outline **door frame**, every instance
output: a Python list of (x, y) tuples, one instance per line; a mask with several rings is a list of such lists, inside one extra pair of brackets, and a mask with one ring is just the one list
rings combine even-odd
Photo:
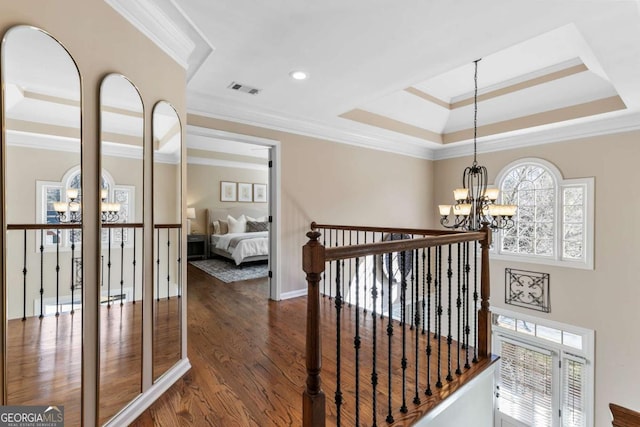
[[(276, 301), (281, 300), (281, 231), (281, 220), (281, 145), (280, 141), (271, 139), (213, 129), (200, 126), (186, 125), (188, 148), (189, 135), (212, 138), (220, 140), (250, 144), (269, 148), (269, 160), (272, 166), (268, 168), (268, 204), (269, 214), (272, 219), (270, 223), (269, 260), (269, 271), (271, 272), (269, 280), (269, 298)], [(187, 156), (187, 165), (189, 162), (189, 156)]]

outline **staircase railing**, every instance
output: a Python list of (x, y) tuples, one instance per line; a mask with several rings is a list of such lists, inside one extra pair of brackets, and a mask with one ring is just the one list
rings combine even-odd
[[(489, 264), (490, 230), (486, 226), (479, 232), (463, 232), (417, 229), (344, 226), (311, 223), (308, 242), (303, 248), (303, 266), (308, 284), (306, 351), (307, 380), (303, 396), (303, 426), (308, 427), (324, 426), (328, 417), (338, 425), (375, 425), (383, 418), (389, 425), (409, 412), (408, 394), (413, 393), (411, 411), (424, 414), (424, 405), (453, 392), (473, 365), (491, 357)], [(324, 380), (333, 390), (334, 404), (327, 409), (321, 379), (323, 356), (331, 362), (331, 375)], [(323, 340), (330, 351), (322, 355)]]

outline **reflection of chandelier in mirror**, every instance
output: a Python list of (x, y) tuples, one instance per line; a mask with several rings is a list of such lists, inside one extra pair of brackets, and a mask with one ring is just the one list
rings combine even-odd
[[(496, 204), (499, 194), (499, 188), (487, 188), (488, 174), (486, 167), (478, 165), (476, 157), (477, 153), (477, 97), (478, 91), (477, 76), (478, 60), (474, 61), (475, 66), (474, 83), (474, 127), (473, 144), (474, 150), (473, 164), (465, 169), (463, 173), (463, 188), (454, 189), (455, 205), (439, 205), (440, 222), (445, 228), (459, 229), (467, 231), (478, 231), (486, 224), (494, 230), (511, 228), (514, 224), (513, 217), (516, 212), (517, 206)], [(453, 207), (454, 223), (448, 223)]]
[[(78, 223), (82, 222), (82, 217), (80, 209), (81, 205), (79, 199), (79, 190), (75, 188), (67, 188), (66, 195), (69, 202), (60, 201), (52, 203), (56, 212), (58, 222), (63, 223)], [(101, 191), (101, 221), (104, 223), (114, 223), (119, 221), (120, 217), (120, 203), (114, 202), (108, 202), (108, 190), (103, 188)]]

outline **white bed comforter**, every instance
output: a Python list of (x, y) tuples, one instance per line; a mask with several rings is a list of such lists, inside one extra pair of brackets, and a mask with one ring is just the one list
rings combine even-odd
[(269, 245), (268, 231), (262, 232), (236, 233), (230, 233), (222, 235), (216, 235), (215, 244), (215, 248), (223, 250), (230, 253), (237, 266), (247, 257), (253, 256), (268, 255)]

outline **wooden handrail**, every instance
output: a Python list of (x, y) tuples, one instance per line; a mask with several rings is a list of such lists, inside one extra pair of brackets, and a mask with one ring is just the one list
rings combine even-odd
[(612, 425), (614, 427), (635, 427), (640, 426), (640, 413), (623, 407), (612, 403), (609, 404), (611, 412), (613, 416)]
[(466, 234), (466, 232), (453, 230), (431, 229), (402, 228), (386, 227), (359, 226), (339, 225), (318, 224), (315, 221), (310, 224), (310, 229), (313, 231), (321, 229), (329, 229), (336, 230), (372, 232), (395, 233), (425, 235), (437, 236), (442, 235), (455, 235)]
[(472, 241), (481, 241), (485, 239), (485, 232), (470, 232), (468, 233), (458, 233), (454, 235), (431, 236), (422, 238), (395, 240), (355, 245), (351, 245), (326, 248), (325, 253), (325, 261), (331, 261), (373, 255), (378, 255), (396, 252), (400, 252), (422, 248), (440, 246), (450, 244)]
[(176, 228), (181, 228), (181, 224), (155, 224), (154, 227), (155, 229), (159, 229)]
[[(54, 224), (7, 224), (7, 230), (50, 230), (57, 229), (61, 230), (66, 229), (82, 229), (82, 223), (56, 223)], [(103, 228), (142, 228), (144, 223), (105, 223), (100, 225)]]

